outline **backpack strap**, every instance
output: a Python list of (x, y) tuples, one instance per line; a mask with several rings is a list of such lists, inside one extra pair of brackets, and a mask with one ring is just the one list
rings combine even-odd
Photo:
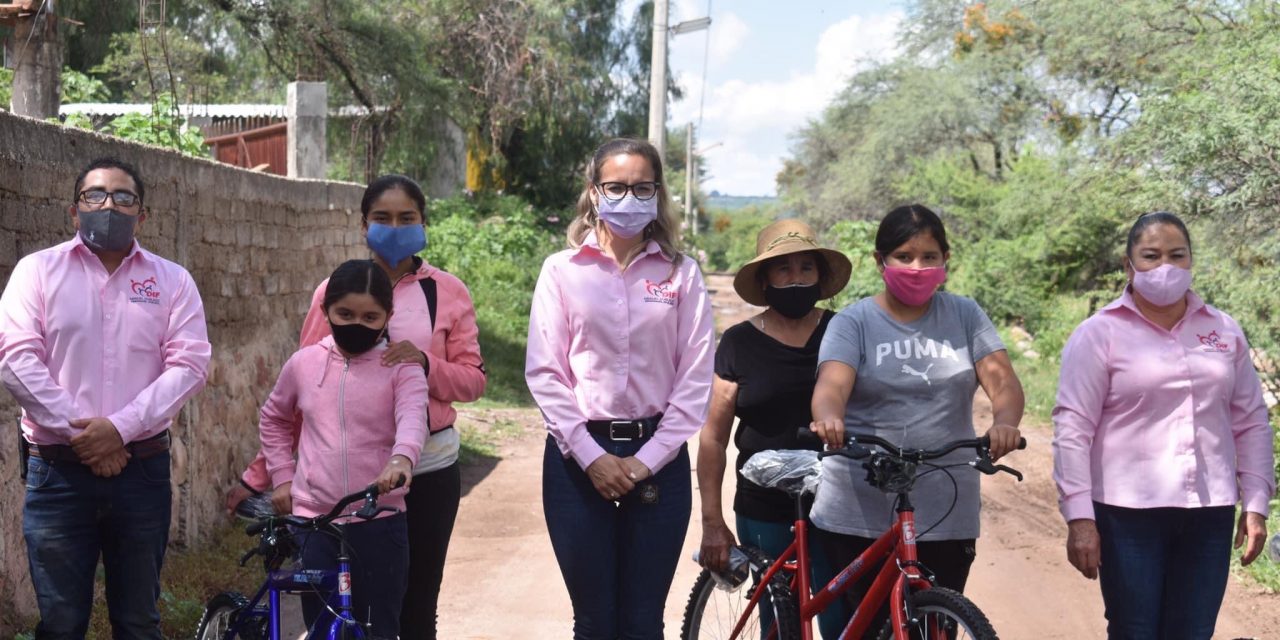
[(432, 331), (434, 334), (434, 329), (437, 310), (437, 283), (433, 278), (429, 277), (418, 281), (424, 292), (427, 303)]
[[(420, 286), (422, 287), (427, 303), (431, 328), (429, 340), (433, 339), (437, 310), (437, 283), (433, 278), (430, 277), (419, 280)], [(429, 413), (428, 415), (427, 425), (429, 433), (436, 433), (431, 424)]]

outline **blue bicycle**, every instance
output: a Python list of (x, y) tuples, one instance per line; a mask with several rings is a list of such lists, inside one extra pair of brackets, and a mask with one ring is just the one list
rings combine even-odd
[[(306, 638), (320, 640), (376, 640), (368, 634), (368, 625), (357, 620), (352, 613), (351, 580), (351, 559), (342, 528), (333, 525), (333, 520), (350, 515), (367, 520), (383, 512), (397, 512), (393, 507), (377, 506), (378, 489), (375, 484), (343, 498), (326, 515), (314, 518), (272, 515), (259, 518), (246, 528), (246, 534), (259, 536), (259, 545), (245, 554), (240, 561), (242, 567), (255, 556), (262, 556), (267, 577), (252, 600), (237, 592), (222, 592), (208, 601), (196, 634), (196, 640), (281, 640), (281, 593), (310, 593), (329, 594), (325, 604), (335, 615), (327, 629), (310, 629)], [(296, 535), (303, 532), (334, 535), (341, 541), (337, 570), (312, 570), (297, 566), (284, 565), (298, 554)], [(364, 504), (353, 513), (344, 513), (348, 507), (360, 501)]]

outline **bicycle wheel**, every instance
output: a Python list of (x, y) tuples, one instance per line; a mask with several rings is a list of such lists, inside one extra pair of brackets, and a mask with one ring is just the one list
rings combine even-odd
[[(961, 594), (952, 590), (938, 587), (915, 592), (908, 597), (914, 618), (908, 621), (905, 637), (911, 640), (998, 640), (994, 630), (984, 614), (978, 609), (976, 605)], [(880, 640), (894, 640), (893, 625), (891, 620), (886, 622), (879, 635)]]
[(236, 592), (224, 592), (216, 595), (208, 601), (195, 635), (196, 640), (229, 640), (234, 637), (243, 640), (264, 640), (268, 639), (267, 622), (266, 617), (261, 617), (251, 623), (237, 626), (233, 633), (229, 633), (236, 622), (239, 613), (247, 610), (250, 601), (241, 594)]
[[(761, 618), (761, 608), (767, 604), (763, 598), (753, 610), (737, 639), (742, 640), (796, 640), (800, 638), (797, 604), (792, 596), (789, 584), (790, 574), (780, 571), (770, 581), (768, 585), (753, 584), (733, 592), (718, 589), (709, 570), (703, 569), (696, 580), (686, 608), (680, 636), (682, 640), (729, 640), (734, 628), (742, 618), (753, 592), (763, 586), (767, 588), (774, 619), (779, 624), (763, 624)], [(742, 546), (741, 550), (747, 554), (753, 575), (759, 576), (770, 566), (771, 560), (756, 547)]]

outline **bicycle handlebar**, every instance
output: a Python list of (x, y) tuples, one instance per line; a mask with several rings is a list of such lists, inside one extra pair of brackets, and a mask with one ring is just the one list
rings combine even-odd
[[(365, 506), (353, 515), (365, 519), (371, 519), (378, 513), (392, 508), (376, 506), (379, 491), (376, 483), (369, 485), (361, 490), (343, 497), (326, 515), (310, 518), (302, 518), (290, 515), (266, 517), (254, 522), (247, 526), (245, 532), (249, 535), (256, 535), (265, 530), (270, 524), (282, 522), (288, 524), (308, 528), (320, 528), (343, 516), (343, 510), (350, 505), (362, 500), (366, 502)], [(394, 487), (399, 488), (404, 486), (405, 480), (402, 476)]]
[[(845, 447), (819, 452), (819, 458), (838, 456), (858, 460), (868, 458), (873, 452), (866, 445), (872, 445), (881, 448), (892, 457), (909, 462), (917, 463), (940, 458), (959, 449), (975, 449), (980, 459), (971, 465), (977, 470), (988, 475), (1004, 472), (1016, 477), (1020, 481), (1024, 480), (1022, 474), (1016, 470), (1004, 465), (997, 465), (992, 462), (989, 455), (990, 441), (989, 436), (954, 441), (932, 450), (902, 448), (876, 436), (845, 434)], [(797, 432), (797, 437), (800, 442), (812, 445), (822, 442), (809, 428), (800, 428)], [(1027, 447), (1026, 439), (1020, 437), (1016, 449), (1023, 450)]]

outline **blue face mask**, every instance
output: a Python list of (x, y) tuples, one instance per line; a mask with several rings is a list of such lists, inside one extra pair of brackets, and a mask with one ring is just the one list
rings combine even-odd
[(396, 227), (378, 223), (369, 223), (367, 235), (367, 245), (390, 266), (394, 266), (424, 249), (427, 243), (424, 225), (414, 224)]

